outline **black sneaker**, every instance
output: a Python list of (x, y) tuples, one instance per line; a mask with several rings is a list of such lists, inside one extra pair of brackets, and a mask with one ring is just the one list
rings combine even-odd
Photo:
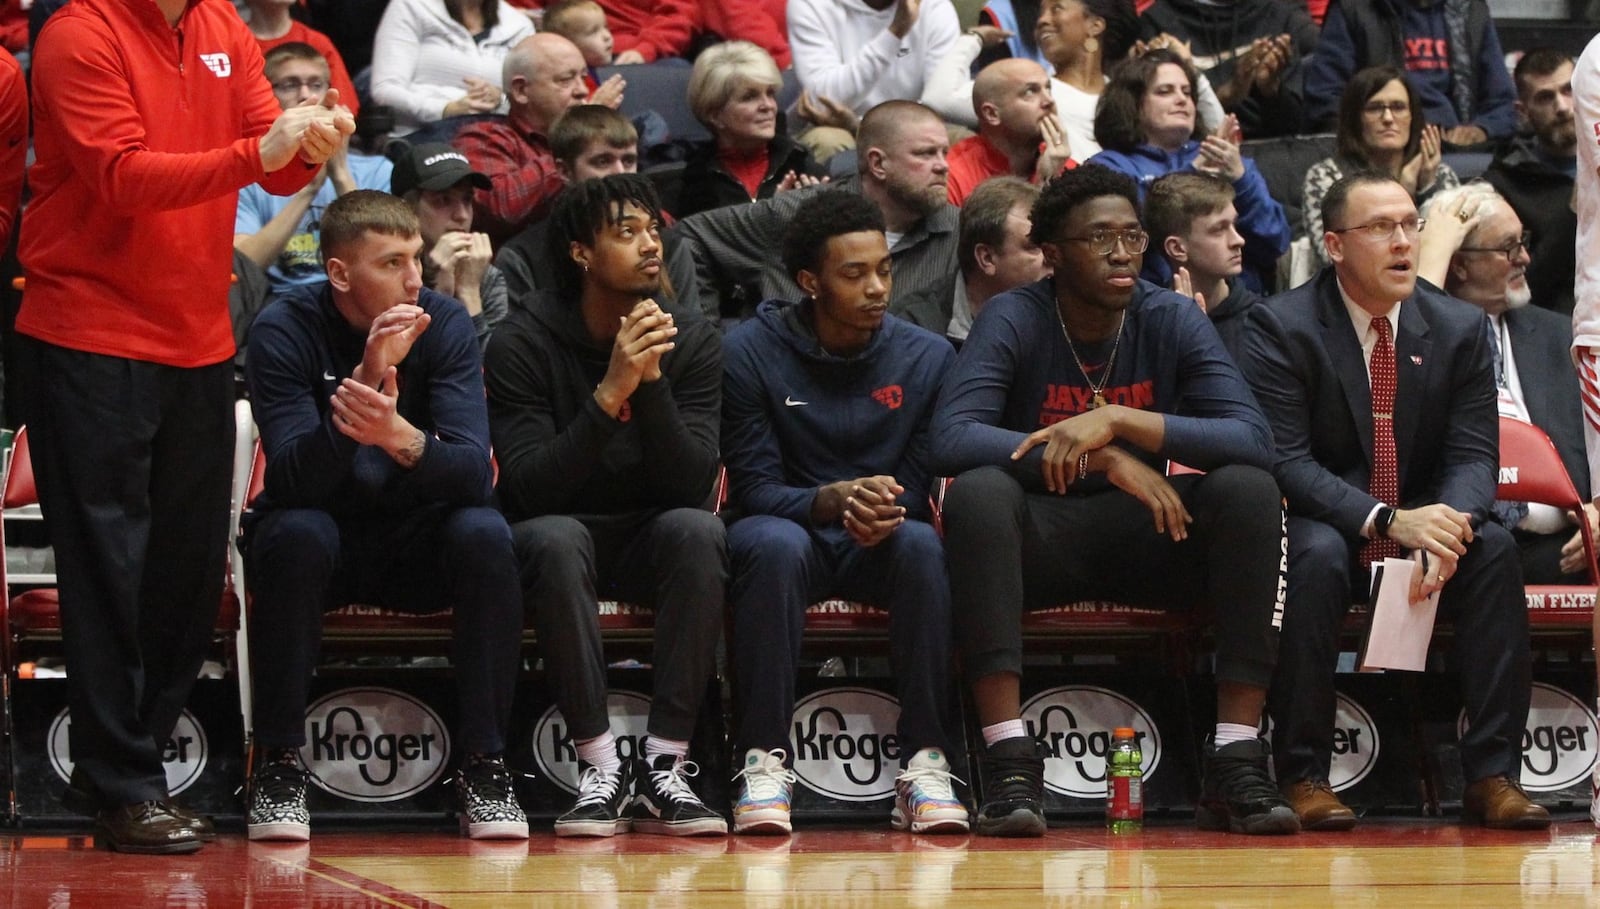
[(633, 783), (630, 761), (623, 760), (618, 771), (609, 774), (590, 764), (580, 761), (579, 794), (575, 806), (556, 820), (554, 833), (562, 837), (609, 837), (629, 830), (629, 821), (623, 814), (632, 796)]
[(975, 824), (975, 831), (981, 835), (1013, 837), (1038, 837), (1044, 835), (1046, 824), (1042, 808), (1043, 792), (1043, 757), (1035, 740), (1028, 735), (1005, 739), (987, 747), (982, 759), (983, 773), (982, 803)]
[(513, 778), (501, 757), (470, 757), (456, 776), (455, 785), (461, 808), (460, 822), (464, 833), (471, 839), (527, 839), (529, 835), (526, 816), (516, 797)]
[(1206, 746), (1201, 796), (1195, 812), (1198, 828), (1256, 835), (1279, 835), (1299, 833), (1300, 824), (1295, 812), (1270, 779), (1268, 772), (1270, 747), (1263, 739), (1251, 739), (1215, 748), (1208, 742)]
[(672, 755), (658, 755), (653, 762), (638, 760), (635, 771), (638, 781), (638, 790), (628, 811), (634, 829), (639, 832), (678, 836), (718, 836), (727, 834), (727, 823), (723, 817), (706, 806), (688, 785), (688, 779), (698, 774), (698, 767), (691, 761), (679, 759)]
[(249, 840), (308, 841), (310, 816), (307, 804), (307, 786), (309, 773), (301, 767), (296, 749), (279, 749), (266, 753), (248, 783), (247, 804), (247, 831)]

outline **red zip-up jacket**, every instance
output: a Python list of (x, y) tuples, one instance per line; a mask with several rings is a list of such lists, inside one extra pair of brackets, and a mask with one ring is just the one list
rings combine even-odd
[(75, 0), (53, 15), (39, 35), (32, 61), (36, 161), (29, 174), (33, 197), (25, 214), (19, 251), (27, 282), (16, 325), (19, 332), (62, 347), (183, 367), (213, 364), (232, 357), (235, 347), (227, 304), (238, 188), (256, 182), (278, 196), (291, 194), (308, 182), (316, 170), (298, 157), (272, 175), (264, 172), (257, 142), (281, 112), (265, 78), (258, 44), (227, 0), (193, 0), (173, 28), (152, 0)]

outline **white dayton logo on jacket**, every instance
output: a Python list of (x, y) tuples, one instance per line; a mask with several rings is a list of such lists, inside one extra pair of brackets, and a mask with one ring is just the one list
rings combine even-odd
[(227, 53), (223, 52), (199, 54), (201, 62), (218, 78), (228, 78), (231, 74), (231, 60)]

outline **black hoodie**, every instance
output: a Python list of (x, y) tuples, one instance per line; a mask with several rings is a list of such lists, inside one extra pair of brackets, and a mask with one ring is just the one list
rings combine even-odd
[(641, 384), (615, 419), (602, 410), (592, 394), (606, 373), (613, 345), (591, 341), (578, 304), (543, 291), (526, 308), (517, 306), (495, 332), (485, 357), (485, 373), (491, 434), (499, 467), (498, 491), (508, 521), (550, 514), (615, 514), (700, 506), (708, 501), (717, 475), (722, 370), (719, 334), (709, 322), (688, 312), (669, 308), (678, 329), (674, 348), (661, 358), (662, 379)]

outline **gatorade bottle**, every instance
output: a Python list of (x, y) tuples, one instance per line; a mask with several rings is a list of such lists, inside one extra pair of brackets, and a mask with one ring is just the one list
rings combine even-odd
[(1142, 830), (1143, 809), (1142, 790), (1142, 757), (1134, 730), (1128, 727), (1119, 727), (1114, 730), (1111, 749), (1107, 757), (1107, 829), (1113, 833), (1133, 833)]

